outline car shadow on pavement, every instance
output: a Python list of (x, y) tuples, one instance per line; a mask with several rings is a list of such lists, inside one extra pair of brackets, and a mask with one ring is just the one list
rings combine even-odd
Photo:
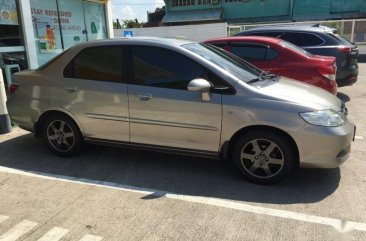
[[(300, 169), (291, 176), (283, 181), (274, 185), (260, 185), (249, 182), (240, 175), (230, 163), (224, 161), (146, 151), (105, 147), (100, 146), (88, 145), (82, 153), (72, 158), (64, 158), (56, 157), (48, 151), (41, 141), (35, 140), (31, 133), (2, 142), (0, 148), (0, 166), (51, 176), (58, 175), (67, 177), (87, 179), (137, 187), (144, 189), (152, 189), (168, 193), (219, 198), (240, 201), (277, 204), (312, 203), (320, 201), (332, 194), (338, 187), (340, 179), (340, 169)], [(155, 197), (149, 195), (143, 198), (147, 200)]]

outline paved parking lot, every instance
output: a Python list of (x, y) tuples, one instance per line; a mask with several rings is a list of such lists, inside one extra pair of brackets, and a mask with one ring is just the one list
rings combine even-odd
[(41, 141), (36, 141), (30, 133), (15, 128), (11, 134), (0, 136), (0, 241), (23, 240), (81, 240), (85, 241), (100, 240), (366, 240), (366, 148), (366, 64), (360, 64), (361, 70), (358, 83), (353, 86), (339, 89), (339, 95), (347, 104), (349, 111), (357, 125), (357, 134), (350, 159), (338, 169), (322, 170), (303, 169), (296, 172), (293, 176), (278, 184), (270, 186), (255, 185), (245, 180), (229, 165), (222, 161), (180, 156), (151, 152), (93, 146), (89, 146), (85, 152), (74, 158), (58, 158), (48, 152)]

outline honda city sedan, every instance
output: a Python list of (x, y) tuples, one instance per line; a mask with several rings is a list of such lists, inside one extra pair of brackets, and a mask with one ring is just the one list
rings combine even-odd
[(305, 82), (324, 89), (335, 95), (337, 94), (336, 70), (336, 57), (326, 56), (314, 55), (286, 41), (275, 38), (258, 36), (242, 37), (229, 37), (206, 40), (205, 42), (224, 49), (249, 62), (259, 68), (270, 72), (276, 74)]
[(345, 105), (335, 96), (323, 90), (304, 83), (266, 73), (228, 52), (213, 46), (190, 41), (159, 38), (127, 38), (87, 42), (72, 47), (38, 69), (25, 71), (15, 74), (8, 103), (9, 112), (13, 121), (21, 128), (33, 132), (36, 138), (41, 138), (52, 152), (60, 156), (71, 156), (81, 150), (84, 142), (106, 145), (146, 148), (167, 152), (232, 160), (240, 172), (251, 181), (259, 183), (272, 183), (282, 179), (297, 167), (336, 168), (349, 157), (355, 127), (348, 115)]

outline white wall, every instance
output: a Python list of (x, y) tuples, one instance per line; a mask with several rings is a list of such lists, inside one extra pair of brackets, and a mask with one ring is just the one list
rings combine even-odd
[(227, 37), (227, 23), (216, 23), (212, 24), (191, 25), (175, 26), (171, 26), (157, 27), (145, 28), (123, 29), (114, 29), (114, 37), (116, 38), (120, 37), (124, 37), (124, 31), (132, 31), (134, 36), (139, 36), (162, 37), (181, 38), (190, 40), (201, 41), (206, 40), (210, 38), (223, 37)]

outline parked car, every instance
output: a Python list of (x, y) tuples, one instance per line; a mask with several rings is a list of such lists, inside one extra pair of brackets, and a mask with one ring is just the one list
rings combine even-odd
[(299, 165), (303, 167), (335, 168), (348, 159), (355, 126), (348, 118), (346, 106), (338, 98), (327, 92), (313, 86), (286, 78), (267, 74), (230, 53), (213, 46), (189, 41), (158, 38), (129, 38), (88, 42), (72, 47), (37, 70), (28, 70), (15, 74), (8, 105), (12, 120), (21, 128), (33, 132), (37, 138), (42, 138), (52, 152), (60, 156), (70, 156), (79, 151), (85, 142), (107, 145), (129, 146), (190, 155), (232, 159), (243, 175), (253, 182), (270, 183), (280, 180)]
[(317, 24), (312, 26), (281, 26), (261, 27), (255, 28), (236, 34), (236, 36), (264, 36), (280, 38), (300, 47), (315, 55), (332, 56), (336, 57), (337, 61), (337, 69), (336, 80), (339, 87), (349, 85), (351, 85), (357, 81), (358, 71), (358, 55), (359, 51), (357, 46), (353, 44), (338, 34), (336, 29), (323, 26)]
[(224, 49), (251, 63), (257, 67), (275, 74), (298, 80), (317, 86), (326, 90), (335, 95), (337, 92), (337, 84), (335, 80), (336, 72), (336, 57), (314, 55), (286, 41), (280, 39), (269, 37), (231, 37), (211, 39), (204, 42)]

